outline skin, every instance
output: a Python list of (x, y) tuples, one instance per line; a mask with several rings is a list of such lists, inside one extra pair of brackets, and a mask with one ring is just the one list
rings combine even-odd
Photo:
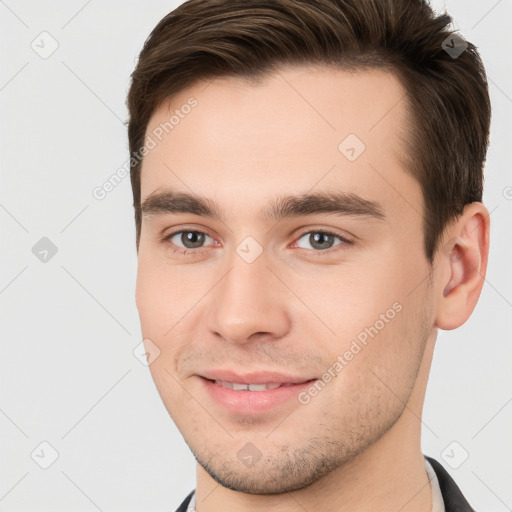
[[(147, 135), (193, 95), (199, 103), (144, 159), (141, 180), (142, 203), (153, 193), (166, 187), (182, 192), (192, 192), (214, 201), (225, 214), (223, 221), (191, 213), (144, 215), (140, 239), (136, 297), (143, 333), (161, 352), (149, 368), (164, 404), (197, 460), (197, 508), (199, 512), (259, 510), (392, 511), (431, 511), (431, 491), (421, 451), (421, 414), (437, 330), (457, 328), (468, 319), (478, 300), (486, 270), (489, 236), (489, 215), (482, 203), (473, 203), (447, 227), (432, 265), (424, 253), (422, 220), (423, 202), (420, 186), (406, 167), (405, 123), (408, 114), (404, 90), (395, 76), (383, 70), (348, 71), (318, 67), (290, 67), (280, 69), (257, 85), (226, 77), (194, 84), (158, 108), (149, 122)], [(230, 413), (211, 400), (197, 374), (209, 367), (242, 371), (270, 370), (318, 378), (350, 347), (352, 341), (398, 301), (402, 310), (305, 406), (294, 399), (261, 415)], [(386, 218), (318, 213), (272, 221), (264, 220), (259, 213), (275, 195), (332, 191), (354, 193), (381, 206)], [(180, 235), (164, 242), (162, 238), (181, 229), (206, 233), (205, 243), (192, 254), (176, 254), (171, 249), (184, 243)], [(352, 163), (337, 148), (347, 134), (357, 134), (367, 149)], [(253, 236), (264, 252), (250, 265), (235, 250), (247, 236)], [(334, 238), (332, 249), (319, 249), (309, 238), (320, 228), (351, 239), (351, 245)], [(262, 458), (248, 468), (236, 455), (249, 441), (257, 447)]]

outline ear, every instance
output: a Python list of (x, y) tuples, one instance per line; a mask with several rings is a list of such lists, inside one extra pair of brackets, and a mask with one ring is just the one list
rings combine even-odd
[(439, 251), (436, 266), (438, 274), (437, 308), (435, 322), (436, 327), (447, 330), (454, 329), (465, 323), (473, 311), (480, 295), (485, 279), (488, 258), (490, 221), (488, 209), (481, 203), (473, 202), (465, 207), (462, 215), (450, 226), (444, 238), (448, 240)]

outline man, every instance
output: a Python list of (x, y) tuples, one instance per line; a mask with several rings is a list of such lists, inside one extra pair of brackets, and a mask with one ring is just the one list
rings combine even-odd
[(484, 69), (475, 47), (451, 32), (449, 15), (436, 16), (424, 0), (190, 0), (165, 17), (151, 33), (139, 57), (128, 96), (131, 169), (139, 260), (136, 297), (151, 373), (165, 406), (197, 460), (196, 486), (177, 510), (202, 512), (272, 510), (445, 512), (473, 510), (441, 464), (421, 452), (421, 414), (437, 330), (458, 328), (472, 314), (484, 281), (489, 243), (489, 214), (482, 202), (482, 172), (488, 141), (490, 107)]

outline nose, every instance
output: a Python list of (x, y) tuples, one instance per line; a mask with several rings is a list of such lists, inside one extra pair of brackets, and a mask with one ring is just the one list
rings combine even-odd
[(254, 262), (248, 263), (235, 254), (231, 261), (230, 270), (214, 289), (210, 297), (211, 303), (208, 308), (208, 326), (211, 332), (233, 343), (244, 344), (256, 340), (262, 341), (281, 338), (289, 332), (291, 315), (287, 307), (290, 303), (289, 291), (268, 267), (268, 263), (265, 257), (261, 256)]

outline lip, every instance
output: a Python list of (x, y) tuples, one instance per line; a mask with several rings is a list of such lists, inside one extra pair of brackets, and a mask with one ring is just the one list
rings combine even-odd
[(281, 373), (268, 371), (254, 372), (243, 374), (239, 374), (230, 370), (215, 369), (213, 370), (206, 370), (199, 375), (204, 378), (215, 381), (216, 380), (226, 381), (234, 383), (253, 384), (267, 384), (271, 383), (288, 384), (300, 384), (314, 379), (314, 377), (308, 377), (288, 375)]
[[(311, 385), (316, 379), (305, 381), (301, 378), (301, 382), (273, 389), (261, 391), (240, 390), (238, 391), (232, 389), (226, 388), (212, 380), (200, 376), (199, 378), (207, 393), (214, 402), (230, 413), (248, 415), (261, 414), (276, 408), (293, 400), (296, 406), (301, 406), (298, 397), (299, 393)], [(261, 384), (270, 382), (267, 374), (267, 380), (258, 382), (249, 382), (242, 380), (232, 380), (232, 376), (228, 379), (218, 379), (234, 382)], [(289, 384), (288, 379), (281, 382)]]

